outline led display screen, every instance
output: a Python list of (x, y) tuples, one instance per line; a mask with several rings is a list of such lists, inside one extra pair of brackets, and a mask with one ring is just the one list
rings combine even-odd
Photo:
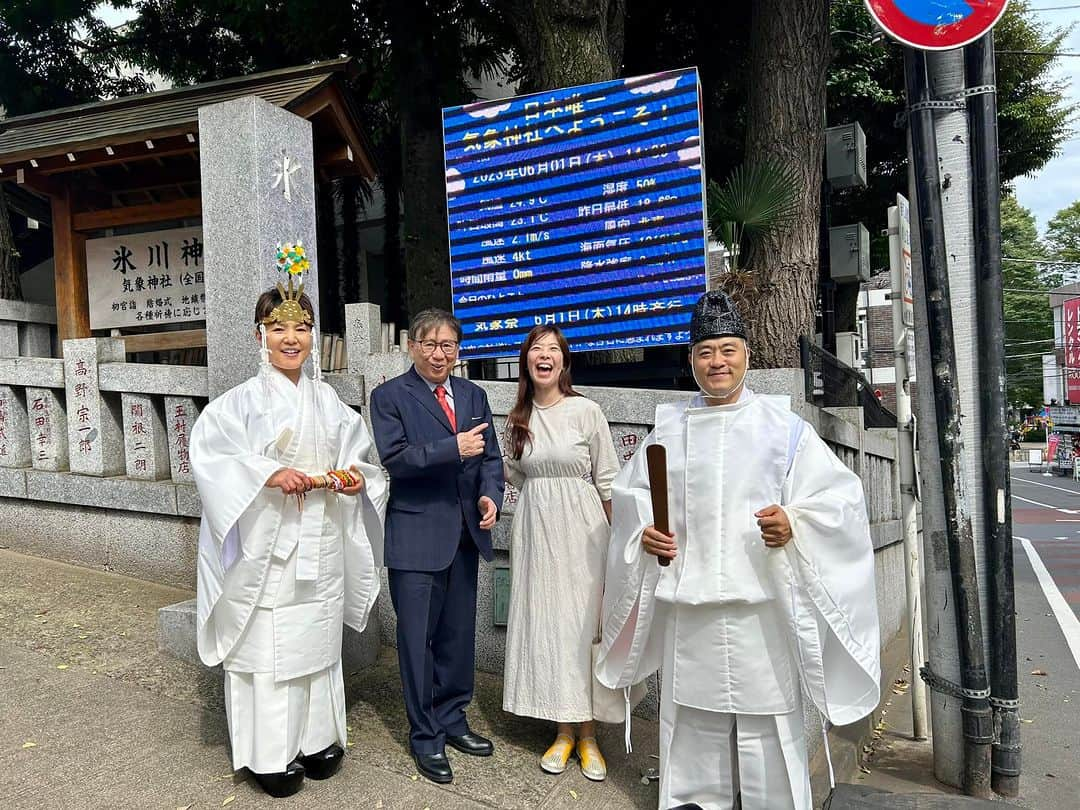
[(577, 351), (687, 344), (690, 312), (706, 285), (707, 250), (698, 75), (692, 68), (449, 108), (443, 114), (451, 283), (454, 312), (464, 327), (462, 358), (516, 355), (525, 336), (536, 324), (557, 324)]

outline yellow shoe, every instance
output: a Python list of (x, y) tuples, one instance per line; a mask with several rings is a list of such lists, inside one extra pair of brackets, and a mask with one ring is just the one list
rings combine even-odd
[(604, 781), (607, 774), (606, 763), (598, 747), (594, 737), (587, 737), (579, 740), (577, 744), (577, 753), (583, 775), (593, 781)]
[(540, 760), (540, 766), (545, 772), (553, 774), (560, 774), (564, 772), (568, 761), (574, 749), (574, 741), (572, 737), (561, 733), (552, 745), (543, 755)]

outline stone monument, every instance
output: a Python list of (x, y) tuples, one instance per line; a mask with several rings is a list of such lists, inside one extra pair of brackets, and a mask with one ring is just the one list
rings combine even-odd
[[(286, 279), (275, 267), (276, 244), (302, 241), (312, 269), (304, 274), (304, 289), (313, 302), (318, 323), (318, 301), (313, 139), (310, 122), (261, 99), (249, 96), (199, 109), (205, 275), (208, 391), (211, 399), (257, 373), (259, 358), (255, 337), (254, 308), (259, 294)], [(191, 398), (167, 398), (164, 425), (169, 437), (169, 463), (173, 481), (191, 481), (187, 452), (188, 432), (199, 412)], [(196, 661), (194, 599), (159, 610), (159, 645), (184, 659)], [(379, 652), (379, 620), (377, 610), (363, 635), (344, 628), (342, 657), (349, 671), (373, 664)]]
[(273, 263), (276, 243), (303, 241), (312, 268), (305, 276), (305, 290), (319, 313), (318, 300), (313, 141), (310, 122), (257, 97), (250, 96), (200, 108), (199, 119), (206, 299), (207, 364), (209, 396), (213, 398), (258, 372), (258, 355), (255, 339), (254, 306), (259, 294), (284, 279)]

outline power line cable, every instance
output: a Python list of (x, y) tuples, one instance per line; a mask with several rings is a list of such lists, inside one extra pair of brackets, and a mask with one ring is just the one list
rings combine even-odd
[(1061, 57), (1080, 57), (1080, 52), (1050, 51), (1022, 50), (995, 50), (996, 54), (1016, 55), (1037, 56), (1050, 57), (1054, 58)]
[(1080, 262), (1063, 260), (1037, 259), (1002, 256), (1002, 260), (1021, 263), (1042, 264), (1061, 266), (1080, 266)]

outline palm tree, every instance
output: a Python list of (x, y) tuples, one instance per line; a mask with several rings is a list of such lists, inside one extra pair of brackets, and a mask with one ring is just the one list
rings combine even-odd
[(798, 205), (797, 178), (793, 170), (772, 161), (766, 160), (737, 166), (722, 185), (710, 180), (707, 196), (710, 229), (714, 238), (725, 246), (729, 265), (727, 271), (719, 277), (719, 283), (732, 297), (741, 312), (751, 312), (752, 305), (765, 290), (761, 274), (749, 269), (756, 252), (775, 239), (793, 222)]

